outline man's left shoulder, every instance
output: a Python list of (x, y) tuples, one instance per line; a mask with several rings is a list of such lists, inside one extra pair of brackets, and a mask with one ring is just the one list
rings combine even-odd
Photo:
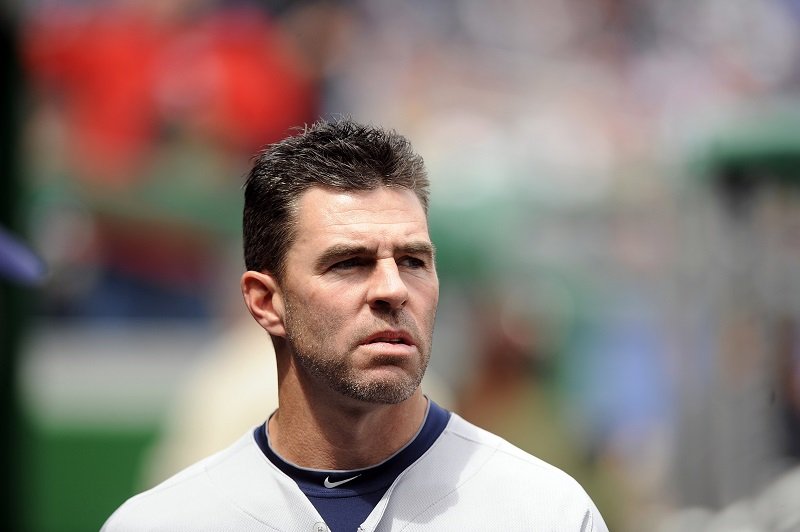
[[(476, 426), (454, 414), (436, 445), (431, 450), (427, 463), (437, 467), (437, 482), (452, 485), (452, 492), (442, 499), (439, 509), (448, 506), (466, 516), (472, 514), (477, 518), (482, 512), (496, 524), (513, 528), (533, 523), (549, 530), (607, 531), (607, 527), (590, 497), (579, 483), (564, 471), (524, 451), (498, 436)], [(442, 513), (441, 517), (449, 524), (454, 517), (452, 511)], [(502, 514), (495, 514), (494, 508), (506, 508)]]
[(548, 490), (563, 490), (585, 496), (583, 488), (568, 474), (562, 470), (517, 447), (501, 437), (474, 425), (455, 415), (447, 430), (452, 436), (464, 440), (474, 447), (473, 454), (475, 460), (480, 462), (479, 473), (485, 482), (493, 479), (498, 482), (511, 481), (520, 489), (530, 488), (538, 489), (545, 485)]

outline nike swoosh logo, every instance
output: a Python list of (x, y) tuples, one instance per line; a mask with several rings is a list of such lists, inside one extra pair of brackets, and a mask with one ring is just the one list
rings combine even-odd
[(329, 481), (329, 477), (325, 478), (323, 483), (325, 488), (334, 488), (341, 485), (353, 480), (361, 475), (360, 474), (349, 478), (334, 482)]

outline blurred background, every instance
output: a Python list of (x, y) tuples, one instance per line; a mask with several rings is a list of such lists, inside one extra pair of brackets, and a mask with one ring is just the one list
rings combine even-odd
[(405, 133), (425, 159), (432, 179), (431, 232), (437, 246), (442, 293), (428, 390), (442, 404), (570, 473), (586, 487), (613, 531), (800, 531), (800, 183), (800, 2), (793, 0), (501, 0), (295, 0), (20, 0), (2, 3), (2, 223), (24, 237), (48, 264), (48, 278), (35, 289), (3, 283), (0, 291), (5, 499), (1, 511), (13, 531), (94, 531), (123, 500), (236, 438), (274, 409), (275, 383), (268, 338), (248, 316), (239, 295), (241, 189), (251, 156), (262, 146), (321, 116), (347, 115)]

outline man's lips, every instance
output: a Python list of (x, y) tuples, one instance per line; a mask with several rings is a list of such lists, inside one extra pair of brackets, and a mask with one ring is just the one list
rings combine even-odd
[(403, 330), (385, 330), (373, 334), (369, 336), (361, 342), (362, 345), (366, 345), (380, 343), (385, 343), (397, 345), (407, 345), (412, 346), (416, 345), (409, 333)]

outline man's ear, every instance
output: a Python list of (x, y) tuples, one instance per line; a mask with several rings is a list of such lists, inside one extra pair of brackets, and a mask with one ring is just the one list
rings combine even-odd
[(283, 295), (274, 276), (268, 273), (252, 271), (246, 271), (241, 278), (241, 288), (245, 303), (254, 319), (269, 333), (273, 336), (282, 337), (286, 335), (284, 324), (284, 308)]

